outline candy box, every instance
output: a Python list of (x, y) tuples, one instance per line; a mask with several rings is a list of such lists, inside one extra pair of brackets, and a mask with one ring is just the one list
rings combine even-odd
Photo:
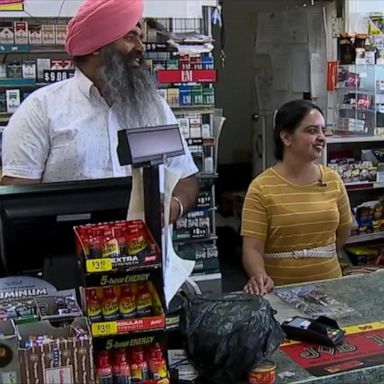
[(17, 333), (14, 324), (12, 320), (6, 320), (4, 321), (0, 321), (0, 355), (1, 359), (0, 370), (0, 383), (21, 383), (20, 374), (18, 354), (18, 346)]
[(77, 318), (70, 324), (59, 328), (53, 326), (47, 321), (43, 321), (27, 324), (18, 325), (19, 341), (19, 352), (21, 379), (19, 382), (26, 384), (38, 383), (89, 384), (95, 384), (92, 340), (87, 319), (83, 317)]

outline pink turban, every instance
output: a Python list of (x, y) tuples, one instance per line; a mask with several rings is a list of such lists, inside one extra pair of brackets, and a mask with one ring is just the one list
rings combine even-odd
[(81, 56), (89, 54), (111, 43), (125, 35), (134, 28), (142, 17), (143, 7), (143, 0), (85, 0), (74, 17), (69, 21), (65, 47), (67, 52), (72, 56)]

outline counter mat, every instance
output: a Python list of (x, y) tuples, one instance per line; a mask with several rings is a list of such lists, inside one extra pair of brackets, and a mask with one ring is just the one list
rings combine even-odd
[(335, 347), (321, 346), (317, 344), (313, 344), (288, 340), (281, 345), (280, 349), (285, 353), (297, 364), (315, 376), (324, 376), (347, 371), (384, 364), (384, 322), (370, 323), (346, 327), (342, 328), (346, 333), (345, 341), (342, 345)]

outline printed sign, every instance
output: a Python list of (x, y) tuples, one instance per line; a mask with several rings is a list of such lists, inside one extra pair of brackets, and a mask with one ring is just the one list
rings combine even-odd
[(45, 371), (45, 382), (47, 383), (68, 384), (74, 384), (72, 370), (72, 366), (65, 366), (63, 367), (47, 369)]
[(373, 323), (349, 327), (345, 328), (346, 334), (345, 342), (341, 345), (336, 347), (323, 346), (315, 344), (296, 342), (289, 342), (281, 346), (281, 350), (285, 353), (297, 364), (302, 367), (315, 376), (324, 376), (342, 372), (384, 364), (384, 323)]
[(53, 83), (64, 80), (68, 79), (74, 76), (75, 70), (71, 69), (64, 69), (60, 70), (44, 70), (43, 73), (44, 78), (44, 82), (49, 83)]
[(10, 276), (12, 277), (0, 278), (0, 299), (8, 299), (41, 296), (49, 295), (57, 292), (56, 288), (52, 285), (45, 281), (37, 278), (26, 276)]

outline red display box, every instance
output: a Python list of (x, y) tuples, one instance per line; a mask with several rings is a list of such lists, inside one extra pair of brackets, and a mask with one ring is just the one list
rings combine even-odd
[(216, 82), (217, 74), (216, 70), (159, 70), (156, 72), (157, 80), (161, 83), (191, 83), (195, 82), (202, 83), (211, 83)]
[[(102, 337), (151, 330), (158, 330), (165, 329), (165, 316), (158, 293), (152, 281), (146, 280), (147, 276), (143, 275), (131, 275), (130, 278), (137, 283), (110, 285), (85, 288), (82, 292), (83, 305), (91, 322), (91, 329), (93, 337)], [(147, 288), (145, 292), (150, 299), (150, 309), (143, 315), (139, 316), (139, 296), (137, 284), (143, 285), (143, 282)], [(135, 303), (131, 308), (132, 318), (118, 319), (117, 317), (123, 316), (123, 311), (119, 310), (128, 302)], [(115, 312), (116, 319), (111, 319), (111, 315), (105, 315), (105, 312), (111, 311), (111, 308), (115, 308)], [(127, 288), (134, 293), (130, 295), (130, 299), (127, 301)], [(95, 313), (95, 299), (97, 303), (98, 310)], [(123, 304), (120, 300), (124, 301)]]
[(85, 269), (87, 273), (107, 272), (120, 269), (129, 270), (139, 269), (145, 267), (155, 267), (160, 265), (161, 261), (161, 256), (159, 248), (149, 230), (142, 220), (133, 220), (131, 221), (119, 221), (104, 223), (83, 225), (74, 227), (76, 238), (76, 246), (78, 255), (85, 260)]

